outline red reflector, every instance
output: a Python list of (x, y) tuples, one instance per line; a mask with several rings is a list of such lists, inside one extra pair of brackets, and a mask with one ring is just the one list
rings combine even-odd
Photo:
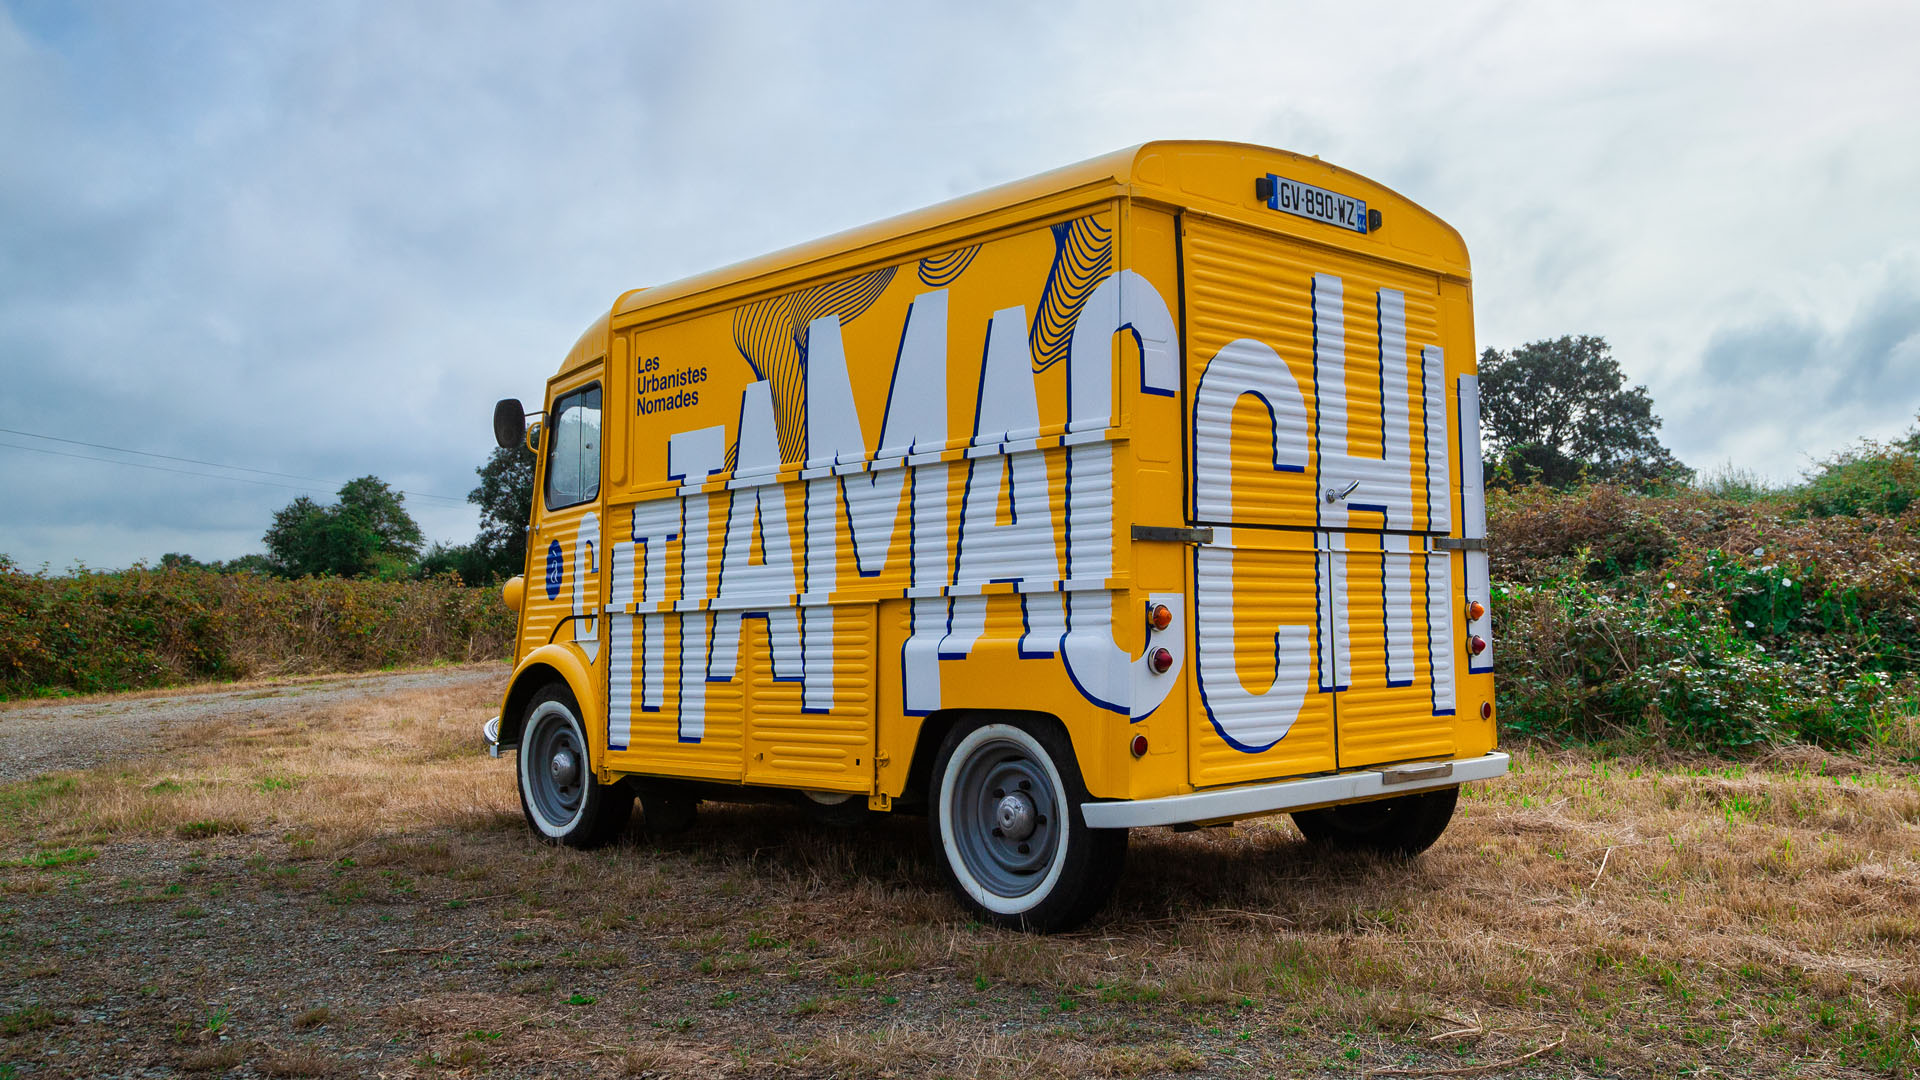
[(1480, 715), (1482, 720), (1491, 720), (1493, 715), (1493, 707), (1491, 702), (1483, 702), (1480, 708)]
[(1136, 758), (1144, 757), (1148, 749), (1148, 742), (1144, 734), (1135, 734), (1130, 741), (1130, 753)]
[(1469, 648), (1471, 655), (1478, 656), (1484, 653), (1488, 647), (1488, 643), (1485, 638), (1475, 635), (1470, 638)]
[(1468, 621), (1471, 622), (1479, 621), (1485, 615), (1486, 610), (1483, 604), (1478, 601), (1469, 601), (1466, 611)]
[(1170, 651), (1165, 648), (1154, 648), (1149, 655), (1149, 664), (1152, 671), (1157, 674), (1162, 674), (1166, 672), (1173, 666), (1174, 658)]
[(1169, 607), (1163, 604), (1153, 604), (1149, 610), (1148, 621), (1151, 628), (1155, 631), (1164, 631), (1170, 626), (1172, 619), (1172, 613)]

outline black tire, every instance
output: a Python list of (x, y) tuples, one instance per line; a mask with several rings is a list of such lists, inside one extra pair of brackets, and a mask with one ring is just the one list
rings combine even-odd
[(587, 738), (576, 699), (564, 684), (551, 684), (532, 695), (521, 726), (516, 771), (523, 814), (536, 836), (546, 842), (584, 849), (601, 846), (620, 837), (630, 821), (635, 796), (626, 784), (601, 784), (591, 766)]
[(645, 834), (652, 837), (666, 837), (681, 834), (691, 829), (696, 822), (699, 803), (698, 799), (680, 790), (669, 782), (641, 782), (638, 794), (642, 812), (641, 827)]
[(1051, 724), (1021, 722), (987, 716), (957, 723), (944, 739), (931, 771), (929, 801), (931, 838), (943, 877), (964, 906), (984, 920), (1019, 930), (1047, 932), (1071, 929), (1085, 923), (1110, 900), (1123, 867), (1127, 845), (1126, 829), (1088, 829), (1080, 808), (1089, 799), (1068, 740)]
[(1310, 843), (1335, 851), (1368, 853), (1405, 859), (1419, 854), (1435, 843), (1448, 825), (1455, 810), (1459, 790), (1457, 786), (1434, 791), (1292, 813), (1293, 821)]
[(864, 796), (852, 796), (834, 801), (824, 801), (809, 793), (803, 793), (798, 801), (804, 813), (813, 821), (831, 830), (842, 831), (856, 830), (872, 823), (874, 816)]

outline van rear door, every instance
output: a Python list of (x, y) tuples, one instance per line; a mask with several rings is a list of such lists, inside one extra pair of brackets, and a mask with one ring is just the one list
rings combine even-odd
[(1189, 779), (1204, 787), (1453, 753), (1453, 554), (1433, 551), (1432, 537), (1450, 532), (1453, 481), (1437, 277), (1214, 219), (1182, 219), (1182, 267), (1188, 361), (1190, 518), (1214, 529), (1215, 541), (1194, 556), (1197, 651)]

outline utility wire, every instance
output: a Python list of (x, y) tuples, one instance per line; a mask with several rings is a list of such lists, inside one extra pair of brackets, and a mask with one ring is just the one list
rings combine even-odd
[[(305, 480), (324, 485), (329, 482), (320, 478), (143, 451), (0, 427), (0, 432), (61, 443), (161, 459), (299, 480)], [(81, 459), (217, 479), (231, 479), (260, 484), (264, 482), (155, 466), (4, 443), (0, 446)], [(456, 503), (464, 502), (464, 499), (422, 492), (403, 491), (399, 493), (417, 497)], [(314, 491), (321, 489), (282, 484), (270, 484), (275, 486)]]
[(72, 452), (0, 442), (0, 447), (50, 455), (138, 468), (210, 479), (217, 479), (326, 494), (323, 488), (289, 484), (231, 476), (224, 476), (167, 467), (78, 454)]
[(305, 480), (326, 484), (325, 480), (321, 478), (225, 464), (112, 446), (0, 427), (0, 433), (4, 433), (93, 448), (175, 461), (243, 471), (292, 479)]

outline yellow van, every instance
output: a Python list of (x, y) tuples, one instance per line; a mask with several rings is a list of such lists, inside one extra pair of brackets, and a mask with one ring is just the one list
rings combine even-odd
[(1314, 158), (1229, 142), (1153, 142), (676, 283), (625, 293), (585, 331), (549, 382), (537, 424), (511, 399), (495, 409), (496, 438), (539, 453), (526, 574), (504, 590), (520, 616), (514, 670), (488, 737), (494, 754), (513, 749), (526, 820), (549, 841), (589, 847), (624, 831), (637, 797), (648, 829), (684, 827), (701, 799), (790, 798), (833, 818), (896, 810), (926, 814), (941, 869), (964, 904), (988, 920), (1044, 931), (1083, 923), (1113, 891), (1131, 827), (1191, 826), (1288, 811), (1312, 842), (1409, 856), (1433, 843), (1452, 815), (1459, 784), (1506, 772), (1495, 738), (1484, 511), (1467, 251), (1456, 231), (1398, 194)]

